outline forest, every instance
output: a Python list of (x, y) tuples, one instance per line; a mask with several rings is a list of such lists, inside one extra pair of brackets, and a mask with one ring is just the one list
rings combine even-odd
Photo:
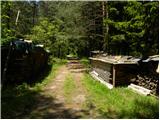
[[(130, 55), (140, 57), (146, 57), (146, 56), (158, 54), (159, 42), (159, 7), (158, 1), (151, 2), (147, 1), (132, 1), (128, 2), (126, 1), (120, 2), (112, 1), (104, 1), (100, 2), (96, 1), (89, 2), (85, 1), (74, 2), (42, 1), (20, 1), (16, 2), (6, 1), (2, 1), (1, 4), (1, 25), (2, 29), (1, 38), (1, 45), (3, 45), (10, 41), (20, 38), (32, 40), (35, 44), (44, 44), (45, 48), (49, 50), (54, 57), (65, 58), (69, 54), (73, 54), (81, 57), (90, 55), (90, 51), (97, 50), (103, 51), (109, 54), (120, 55)], [(19, 10), (19, 16), (17, 15)]]
[(16, 1), (10, 0), (2, 0), (1, 3), (1, 89), (1, 112), (0, 117), (4, 119), (82, 119), (158, 119), (159, 117), (159, 27), (159, 1), (155, 0), (145, 1), (127, 0), (129, 1), (83, 1), (57, 0), (59, 1), (31, 0)]

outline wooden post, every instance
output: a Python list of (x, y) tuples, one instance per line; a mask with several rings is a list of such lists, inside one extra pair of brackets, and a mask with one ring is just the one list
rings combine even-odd
[(116, 75), (116, 68), (115, 70), (116, 67), (113, 63), (113, 87), (115, 87), (115, 83)]

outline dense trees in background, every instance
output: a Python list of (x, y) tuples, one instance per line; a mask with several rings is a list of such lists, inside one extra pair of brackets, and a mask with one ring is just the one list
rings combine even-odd
[[(35, 7), (36, 2), (19, 1), (15, 2), (7, 1), (1, 1), (1, 29), (2, 27), (1, 36), (1, 43), (3, 44), (18, 37), (22, 38), (25, 36), (23, 35), (29, 34), (31, 33), (31, 29), (34, 25), (36, 22), (37, 17), (36, 17), (38, 10), (36, 6)], [(19, 11), (19, 17), (17, 18), (18, 11)], [(17, 19), (17, 23), (16, 20), (16, 18)]]
[(108, 3), (109, 9), (109, 16), (110, 17), (105, 20), (109, 26), (109, 51), (107, 52), (114, 54), (128, 54), (135, 55), (139, 56), (143, 54), (144, 56), (149, 55), (157, 54), (158, 52), (158, 41), (159, 35), (158, 37), (159, 22), (158, 24), (159, 16), (158, 18), (159, 11), (158, 2), (136, 2), (130, 1), (132, 2), (110, 2)]
[[(45, 1), (18, 1), (14, 2), (8, 1), (2, 1), (1, 4), (1, 43), (2, 45), (9, 41), (13, 40), (16, 38), (21, 38), (30, 39), (34, 42), (38, 44), (44, 44), (45, 48), (50, 50), (53, 56), (58, 57), (64, 57), (68, 54), (72, 54), (80, 56), (89, 56), (90, 51), (95, 50), (103, 50), (109, 54), (122, 55), (146, 56), (151, 55), (158, 54), (159, 40), (159, 6), (158, 2), (143, 2), (145, 1), (138, 2), (134, 1), (124, 2), (113, 1), (115, 2), (108, 1), (90, 2), (85, 1), (77, 2), (67, 2)], [(17, 23), (16, 24), (17, 14), (19, 10), (20, 12)]]

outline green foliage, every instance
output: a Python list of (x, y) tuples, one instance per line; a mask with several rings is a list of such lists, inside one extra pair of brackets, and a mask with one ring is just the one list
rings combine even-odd
[(37, 44), (43, 44), (46, 49), (49, 49), (54, 56), (63, 57), (68, 53), (66, 53), (67, 49), (68, 42), (67, 39), (65, 37), (65, 33), (62, 31), (61, 30), (60, 26), (62, 23), (62, 21), (58, 19), (55, 20), (57, 21), (49, 21), (48, 18), (40, 18), (40, 23), (34, 26), (32, 30), (32, 34), (26, 36), (27, 38), (32, 40)]
[(5, 44), (9, 42), (13, 39), (14, 39), (14, 32), (15, 32), (13, 28), (11, 28), (11, 16), (9, 12), (11, 12), (11, 9), (13, 6), (12, 2), (7, 1), (5, 2), (1, 2), (1, 29), (2, 27), (1, 32), (1, 45)]
[[(24, 38), (25, 35), (30, 33), (30, 31), (36, 22), (35, 18), (36, 19), (37, 7), (35, 6), (35, 2), (21, 1), (1, 1), (1, 29), (2, 27), (1, 34), (1, 44), (5, 44), (10, 41), (19, 38)], [(17, 14), (19, 10), (20, 11), (18, 19), (17, 18)], [(16, 25), (16, 18), (17, 20), (18, 20)], [(35, 8), (35, 10), (32, 9)], [(34, 24), (33, 22), (34, 20)]]
[(67, 60), (66, 59), (62, 59), (51, 56), (50, 57), (50, 61), (49, 59), (51, 65), (52, 64), (58, 64), (62, 65), (67, 63)]
[[(62, 58), (66, 57), (67, 54), (72, 54), (77, 55), (78, 52), (84, 50), (85, 45), (84, 43), (84, 39), (82, 39), (83, 33), (82, 21), (80, 21), (79, 17), (81, 17), (80, 9), (81, 3), (77, 2), (74, 4), (76, 2), (43, 2), (44, 4), (45, 5), (51, 4), (56, 7), (53, 9), (51, 5), (48, 6), (49, 14), (45, 17), (39, 18), (39, 23), (32, 28), (32, 34), (30, 34), (27, 36), (28, 38), (33, 40), (36, 43), (40, 43), (45, 45), (45, 48), (50, 50), (53, 55), (53, 56), (57, 57)], [(50, 16), (50, 13), (56, 11), (55, 16)], [(40, 8), (42, 4), (43, 3), (40, 3)], [(43, 16), (44, 13), (43, 12), (41, 16)]]
[(30, 90), (26, 84), (21, 84), (23, 85), (18, 86), (15, 88), (12, 87), (5, 90), (2, 90), (2, 98), (1, 96), (2, 102), (1, 104), (2, 112), (1, 114), (2, 118), (8, 118), (12, 119), (13, 118), (17, 118), (18, 116), (21, 117), (30, 111), (30, 110), (36, 102), (35, 101), (35, 97), (34, 97), (37, 92), (38, 91), (32, 90)]
[(120, 42), (125, 40), (125, 35), (113, 35), (115, 36), (111, 36), (112, 43), (113, 42)]
[[(159, 53), (157, 51), (158, 47), (154, 48), (151, 46), (155, 46), (158, 45), (158, 38), (156, 38), (158, 31), (157, 27), (154, 25), (157, 24), (158, 26), (158, 21), (156, 21), (158, 18), (156, 11), (158, 14), (158, 2), (145, 2), (129, 1), (127, 2), (110, 2), (109, 5), (109, 14), (110, 16), (104, 20), (104, 24), (105, 23), (109, 24), (109, 35), (110, 47), (110, 51), (112, 54), (116, 52), (116, 54), (128, 54), (136, 56), (139, 55), (139, 56), (144, 55), (147, 53), (149, 55), (149, 50), (150, 52), (152, 48), (152, 53), (150, 53), (150, 55), (157, 54)], [(148, 39), (152, 39), (152, 41), (150, 45), (149, 46)], [(126, 50), (123, 49), (124, 45), (126, 48)], [(155, 15), (154, 17), (150, 17), (151, 15)], [(154, 31), (154, 33), (152, 32), (148, 32), (150, 31)], [(154, 28), (151, 27), (155, 26), (154, 27)], [(118, 47), (117, 48), (117, 49), (114, 48)], [(116, 51), (118, 50), (119, 52)]]
[[(55, 35), (57, 31), (58, 33), (58, 29), (57, 25), (50, 22), (49, 22), (47, 18), (40, 18), (40, 23), (38, 25), (34, 26), (32, 30), (32, 34), (28, 36), (27, 37), (35, 42), (35, 43), (44, 44), (45, 47), (47, 48), (51, 47), (51, 43), (55, 41)], [(51, 40), (52, 38), (52, 42)]]
[(90, 60), (87, 58), (82, 58), (80, 61), (80, 63), (84, 65), (86, 68), (90, 68), (91, 67)]
[[(5, 44), (15, 38), (20, 37), (27, 38), (32, 40), (36, 43), (45, 45), (45, 48), (50, 50), (53, 56), (61, 58), (65, 58), (67, 54), (74, 54), (78, 56), (83, 56), (89, 55), (89, 52), (93, 50), (98, 50), (107, 49), (107, 52), (114, 54), (121, 54), (140, 55), (146, 56), (156, 54), (158, 54), (159, 42), (159, 26), (159, 6), (157, 1), (150, 2), (148, 1), (127, 1), (121, 2), (117, 1), (99, 2), (101, 1), (91, 2), (75, 2), (37, 1), (15, 1), (17, 2), (9, 1), (1, 1), (1, 28), (2, 26), (1, 44)], [(20, 13), (18, 20), (17, 25), (15, 24), (18, 10)], [(102, 14), (108, 12), (108, 17)], [(105, 6), (101, 6), (104, 2)]]
[[(92, 78), (90, 75), (86, 74), (85, 75), (83, 79), (84, 86), (86, 87), (89, 93), (89, 94), (87, 97), (86, 107), (92, 109), (93, 113), (92, 118), (119, 118), (134, 119), (132, 118), (138, 119), (143, 118), (154, 118), (152, 119), (158, 118), (159, 114), (159, 107), (158, 109), (159, 104), (158, 100), (156, 98), (149, 96), (142, 96), (136, 93), (135, 93), (127, 88), (118, 88), (111, 90), (110, 90), (105, 86)], [(94, 114), (98, 112), (100, 114), (96, 115), (98, 114)], [(91, 108), (90, 107), (90, 106), (95, 106)]]
[[(53, 64), (51, 68), (50, 74), (47, 76), (45, 76), (41, 82), (38, 82), (33, 85), (30, 85), (26, 83), (21, 84), (23, 85), (19, 85), (12, 87), (14, 86), (8, 86), (7, 88), (3, 89), (2, 88), (1, 97), (1, 101), (2, 99), (1, 106), (2, 111), (1, 114), (2, 118), (7, 118), (11, 119), (16, 118), (25, 118), (25, 116), (30, 115), (31, 110), (33, 110), (35, 106), (38, 102), (37, 97), (38, 95), (41, 99), (45, 99), (45, 96), (43, 96), (40, 94), (39, 94), (42, 90), (50, 81), (54, 79), (60, 66), (64, 65), (64, 60), (57, 59), (57, 61), (55, 61), (51, 64)], [(41, 77), (42, 73), (41, 75), (38, 77)]]

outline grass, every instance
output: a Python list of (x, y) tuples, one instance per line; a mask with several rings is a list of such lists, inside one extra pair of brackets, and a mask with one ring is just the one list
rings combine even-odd
[(66, 78), (64, 82), (64, 88), (63, 86), (64, 91), (63, 89), (64, 93), (64, 95), (66, 99), (66, 102), (70, 102), (72, 93), (73, 93), (76, 87), (75, 83), (74, 82), (73, 78), (70, 73)]
[(51, 69), (49, 73), (45, 76), (41, 75), (39, 78), (39, 79), (43, 79), (36, 82), (36, 83), (32, 85), (26, 83), (20, 84), (22, 85), (12, 86), (7, 86), (7, 88), (3, 89), (2, 88), (1, 97), (1, 117), (4, 118), (24, 118), (24, 116), (28, 113), (29, 115), (29, 113), (36, 103), (37, 101), (36, 95), (40, 95), (40, 91), (51, 81), (49, 80), (53, 80), (57, 73), (58, 69), (61, 66), (65, 63), (63, 60), (57, 60), (58, 62), (54, 61), (52, 66), (51, 64)]
[(35, 102), (34, 94), (35, 96), (37, 92), (38, 91), (32, 90), (30, 90), (28, 85), (25, 83), (23, 84), (18, 86), (14, 88), (13, 87), (9, 87), (1, 92), (1, 117), (4, 118), (16, 118), (21, 116), (25, 114), (30, 110), (28, 109), (31, 109)]
[(43, 79), (42, 82), (38, 83), (37, 83), (31, 88), (35, 89), (40, 90), (44, 87), (46, 86), (44, 85), (47, 85), (50, 81), (54, 79), (57, 73), (59, 67), (63, 65), (63, 64), (56, 63), (54, 64), (53, 64), (50, 72), (48, 76)]
[[(91, 117), (94, 118), (139, 118), (137, 119), (144, 118), (151, 118), (149, 119), (157, 118), (158, 120), (159, 114), (159, 103), (158, 99), (155, 98), (150, 96), (144, 96), (137, 94), (133, 92), (127, 88), (116, 88), (111, 90), (107, 89), (104, 85), (93, 79), (89, 74), (85, 73), (84, 74), (84, 78), (83, 76), (82, 82), (84, 86), (87, 90), (87, 94), (86, 101), (84, 104), (84, 109), (89, 109), (87, 110), (92, 111)], [(33, 85), (31, 85), (24, 83), (20, 85), (14, 86), (10, 86), (6, 89), (2, 89), (1, 96), (1, 117), (4, 118), (25, 118), (25, 116), (30, 115), (31, 110), (34, 110), (34, 106), (37, 102), (37, 100), (36, 96), (40, 94), (41, 90), (56, 76), (58, 69), (60, 66), (65, 64), (67, 60), (59, 59), (56, 58), (52, 60), (52, 64), (50, 72), (45, 76), (43, 76), (41, 81), (36, 83)], [(70, 102), (70, 98), (76, 87), (72, 76), (69, 74), (64, 82), (64, 86), (63, 91), (67, 101), (65, 102)], [(82, 59), (81, 62), (82, 63), (87, 65), (90, 62), (86, 59)], [(41, 95), (41, 98), (46, 100), (47, 101), (49, 99)], [(88, 116), (85, 117), (88, 118)]]
[(90, 68), (90, 63), (89, 59), (85, 58), (82, 58), (80, 61), (80, 63), (84, 65), (86, 68)]
[(110, 90), (103, 85), (93, 79), (89, 74), (85, 74), (84, 76), (83, 83), (87, 89), (89, 95), (88, 96), (87, 103), (86, 101), (85, 107), (89, 109), (92, 109), (94, 114), (93, 113), (93, 118), (151, 118), (158, 118), (159, 116), (159, 102), (157, 99), (150, 96), (143, 96), (136, 93), (135, 93), (127, 88), (117, 88)]

